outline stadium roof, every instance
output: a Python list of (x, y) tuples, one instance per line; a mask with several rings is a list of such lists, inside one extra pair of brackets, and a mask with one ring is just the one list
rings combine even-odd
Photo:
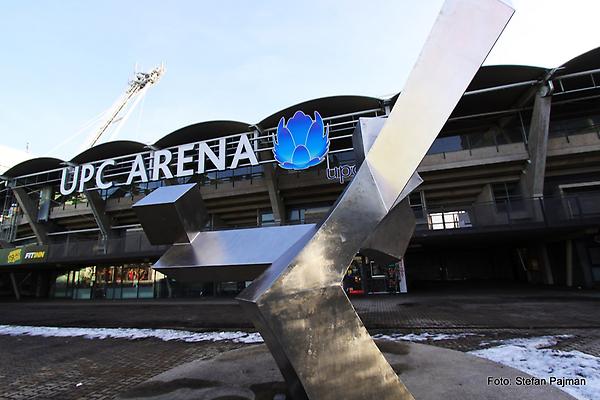
[(279, 111), (263, 119), (257, 124), (263, 128), (271, 128), (276, 126), (282, 117), (290, 118), (298, 110), (302, 111), (306, 114), (313, 115), (314, 111), (318, 111), (323, 118), (332, 116), (352, 113), (364, 110), (381, 108), (383, 104), (383, 100), (378, 98), (372, 97), (348, 95), (342, 95), (319, 98), (299, 103)]
[(159, 139), (154, 145), (159, 148), (163, 148), (175, 146), (186, 143), (188, 143), (241, 133), (247, 132), (251, 130), (251, 124), (238, 121), (206, 121), (186, 126), (174, 131)]
[[(525, 106), (532, 100), (536, 84), (553, 71), (545, 67), (514, 65), (494, 65), (481, 67), (453, 112), (450, 119), (458, 119), (462, 117), (499, 112)], [(325, 118), (330, 116), (348, 114), (364, 110), (381, 108), (385, 102), (395, 103), (397, 95), (388, 100), (380, 98), (364, 96), (343, 95), (326, 97), (305, 101), (283, 109), (263, 119), (256, 125), (264, 129), (275, 127), (281, 117), (291, 117), (295, 111), (300, 110), (308, 114), (318, 111)], [(153, 146), (162, 148), (250, 131), (254, 125), (249, 123), (237, 121), (206, 121), (190, 125), (171, 132), (157, 141)], [(74, 157), (70, 162), (83, 163), (143, 151), (146, 147), (143, 143), (121, 140), (101, 144), (87, 150)], [(571, 59), (555, 70), (552, 77), (559, 78), (566, 75), (600, 68), (600, 47)], [(47, 157), (41, 157), (28, 160), (14, 166), (3, 174), (8, 177), (15, 177), (57, 168), (64, 164), (63, 160)]]
[(99, 144), (84, 151), (79, 154), (72, 159), (71, 162), (77, 164), (82, 164), (114, 157), (141, 152), (147, 149), (146, 145), (140, 142), (123, 140), (119, 140), (117, 141), (107, 142)]
[(59, 168), (61, 167), (64, 161), (56, 158), (48, 157), (39, 157), (37, 158), (33, 158), (22, 162), (5, 171), (3, 175), (9, 177), (15, 177), (27, 175)]

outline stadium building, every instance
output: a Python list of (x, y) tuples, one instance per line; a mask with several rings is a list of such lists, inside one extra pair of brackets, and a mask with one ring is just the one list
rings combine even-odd
[[(236, 294), (262, 270), (252, 269), (235, 276), (210, 275), (195, 281), (174, 279), (151, 268), (167, 247), (151, 245), (131, 207), (158, 186), (197, 182), (210, 217), (206, 230), (241, 229), (260, 226), (315, 223), (321, 221), (355, 173), (357, 159), (352, 136), (365, 118), (385, 118), (396, 100), (359, 96), (335, 96), (306, 101), (277, 112), (254, 124), (236, 121), (209, 121), (182, 127), (150, 145), (132, 141), (117, 141), (99, 144), (67, 160), (37, 157), (17, 164), (3, 173), (0, 185), (0, 295), (7, 298), (24, 297), (90, 299), (165, 298)], [(504, 280), (563, 286), (599, 287), (600, 277), (600, 47), (575, 58), (554, 69), (516, 65), (482, 66), (418, 169), (424, 181), (408, 198), (418, 223), (405, 258), (400, 262), (375, 254), (357, 254), (343, 283), (349, 293), (390, 293), (431, 281)], [(326, 161), (302, 170), (281, 169), (272, 151), (278, 125), (300, 112), (315, 119), (322, 117), (330, 139)]]

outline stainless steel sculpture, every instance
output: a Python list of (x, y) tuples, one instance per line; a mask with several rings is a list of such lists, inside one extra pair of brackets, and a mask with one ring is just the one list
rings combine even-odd
[[(447, 0), (393, 110), (372, 145), (355, 177), (322, 223), (309, 232), (276, 261), (238, 297), (267, 344), (286, 380), (294, 399), (412, 399), (411, 395), (377, 348), (355, 312), (341, 286), (342, 278), (353, 257), (373, 232), (380, 230), (384, 236), (391, 224), (380, 224), (388, 214), (401, 205), (403, 190), (512, 15), (513, 9), (501, 0)], [(397, 246), (403, 251), (407, 243), (406, 239)], [(407, 225), (403, 231), (412, 231), (414, 225)]]
[[(155, 265), (158, 269), (219, 266), (225, 268), (257, 265), (255, 259), (271, 262), (266, 271), (241, 293), (238, 299), (263, 337), (282, 373), (294, 399), (391, 399), (413, 399), (411, 395), (375, 345), (353, 308), (341, 286), (342, 279), (355, 254), (361, 249), (373, 250), (396, 257), (402, 257), (414, 228), (414, 218), (404, 198), (420, 183), (416, 169), (513, 13), (513, 9), (502, 0), (447, 0), (393, 110), (381, 128), (381, 121), (361, 121), (368, 129), (358, 133), (362, 163), (356, 175), (321, 224), (289, 231), (276, 260), (252, 256), (254, 264), (242, 254), (224, 254), (220, 257), (206, 257), (203, 242), (209, 241), (223, 250), (233, 234), (201, 232), (204, 212), (198, 189), (192, 185), (178, 190), (173, 186), (158, 189), (134, 207), (153, 243), (176, 243)], [(163, 215), (171, 215), (158, 224), (151, 222), (152, 215)], [(267, 228), (257, 228), (257, 232), (272, 237)], [(194, 215), (188, 223), (183, 208)], [(170, 233), (164, 241), (161, 229)]]

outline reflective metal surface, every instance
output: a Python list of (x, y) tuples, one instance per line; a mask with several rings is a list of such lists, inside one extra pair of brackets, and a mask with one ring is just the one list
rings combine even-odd
[[(378, 225), (362, 245), (360, 250), (361, 254), (377, 259), (376, 253), (381, 253), (392, 259), (398, 260), (402, 258), (411, 239), (416, 223), (414, 214), (408, 202), (408, 199), (404, 199), (389, 212)], [(395, 260), (389, 260), (390, 263)]]
[(133, 209), (138, 217), (149, 240), (154, 245), (181, 243), (190, 243), (193, 239), (204, 227), (209, 219), (198, 186), (194, 184), (189, 184), (159, 187), (138, 202), (134, 204)]
[(277, 259), (289, 248), (308, 232), (315, 230), (313, 223), (304, 225), (278, 226), (242, 229), (200, 232), (192, 239), (191, 243), (176, 244), (170, 248), (152, 267), (173, 278), (188, 281), (235, 281), (252, 280), (259, 276), (269, 265)]
[(421, 182), (415, 170), (513, 13), (512, 8), (500, 0), (447, 0), (397, 102), (386, 121), (366, 122), (366, 130), (353, 135), (360, 142), (358, 158), (362, 163), (356, 175), (321, 224), (298, 227), (263, 228), (228, 232), (199, 232), (207, 219), (197, 186), (161, 187), (134, 206), (152, 243), (176, 243), (156, 264), (157, 268), (185, 271), (234, 269), (237, 273), (271, 265), (238, 298), (265, 340), (283, 375), (294, 399), (413, 399), (411, 395), (379, 351), (357, 315), (342, 288), (341, 281), (354, 255), (361, 249), (399, 258), (404, 253), (415, 224), (409, 205), (403, 199)]
[[(266, 342), (285, 378), (294, 399), (412, 399), (411, 395), (374, 344), (341, 287), (341, 280), (355, 254), (379, 226), (380, 235), (395, 234), (390, 231), (397, 223), (379, 225), (395, 205), (402, 217), (402, 194), (419, 164), (511, 16), (513, 9), (500, 0), (447, 0), (395, 106), (369, 151), (356, 175), (323, 223), (305, 235), (277, 260), (238, 297)], [(404, 236), (415, 227), (413, 223), (403, 224), (399, 231)]]

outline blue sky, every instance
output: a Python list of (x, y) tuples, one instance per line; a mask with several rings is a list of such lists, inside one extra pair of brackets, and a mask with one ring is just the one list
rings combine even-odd
[[(0, 47), (2, 54), (0, 65), (0, 144), (23, 150), (28, 141), (31, 154), (39, 156), (51, 155), (69, 159), (77, 153), (86, 135), (48, 154), (63, 138), (73, 135), (84, 123), (109, 107), (124, 90), (136, 64), (147, 70), (163, 61), (168, 69), (162, 80), (152, 88), (121, 131), (119, 138), (149, 142), (190, 123), (215, 119), (231, 119), (253, 123), (280, 109), (304, 100), (335, 94), (387, 95), (400, 91), (443, 0), (410, 1), (253, 1), (5, 1), (0, 1)], [(600, 30), (597, 23), (600, 5), (597, 0), (514, 0), (518, 12), (486, 63), (490, 64), (509, 63), (555, 66), (585, 51), (600, 45)]]

